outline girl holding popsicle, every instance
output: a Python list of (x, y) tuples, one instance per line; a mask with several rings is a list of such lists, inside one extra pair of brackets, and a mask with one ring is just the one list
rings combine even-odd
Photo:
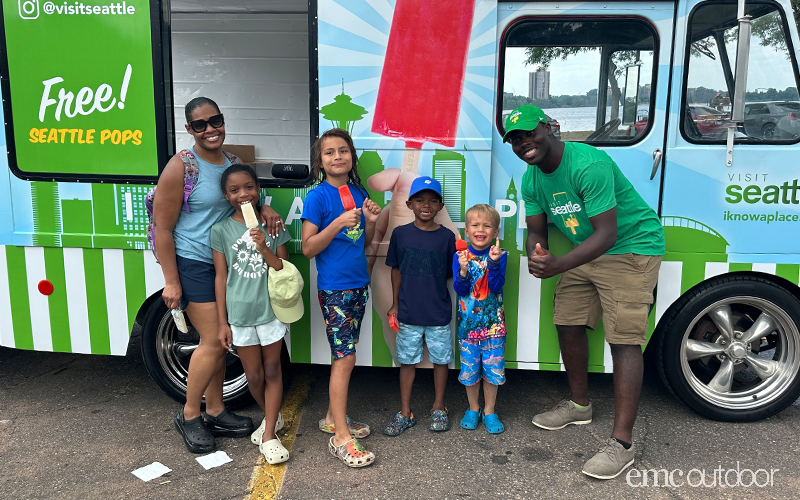
[(375, 455), (363, 448), (357, 439), (365, 437), (371, 432), (368, 425), (351, 420), (346, 413), (349, 382), (355, 362), (356, 347), (366, 307), (369, 280), (365, 248), (373, 238), (376, 222), (381, 212), (380, 207), (369, 199), (358, 172), (356, 151), (351, 136), (343, 129), (331, 129), (322, 134), (312, 147), (313, 168), (319, 184), (308, 193), (304, 201), (302, 236), (302, 250), (307, 259), (316, 257), (318, 296), (326, 324), (326, 331), (333, 358), (329, 386), (329, 406), (326, 416), (318, 422), (321, 431), (332, 434), (328, 444), (330, 453), (350, 467), (362, 467), (373, 463)]
[(285, 244), (292, 238), (284, 228), (275, 236), (268, 236), (256, 216), (260, 190), (256, 175), (250, 166), (235, 163), (222, 173), (220, 183), (224, 196), (235, 210), (233, 214), (212, 226), (210, 241), (216, 275), (215, 290), (219, 330), (218, 338), (225, 350), (235, 345), (244, 369), (250, 391), (265, 415), (261, 425), (251, 436), (251, 441), (258, 445), (269, 465), (288, 461), (289, 453), (274, 433), (281, 428), (280, 409), (283, 389), (280, 357), (282, 342), (288, 326), (282, 321), (297, 321), (297, 317), (278, 317), (271, 306), (268, 290), (268, 278), (271, 273), (280, 272), (291, 264), (287, 263), (288, 254)]

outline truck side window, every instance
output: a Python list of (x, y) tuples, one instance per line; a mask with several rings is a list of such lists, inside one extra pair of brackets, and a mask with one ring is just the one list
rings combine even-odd
[[(774, 3), (748, 2), (747, 14), (753, 17), (744, 112), (744, 125), (738, 129), (736, 142), (755, 143), (769, 142), (790, 143), (800, 139), (800, 99), (795, 62), (787, 44), (788, 27), (784, 15)], [(688, 44), (687, 73), (685, 80), (682, 131), (689, 142), (724, 142), (731, 117), (731, 98), (733, 94), (738, 30), (736, 2), (714, 2), (697, 8), (691, 15)]]
[(502, 42), (500, 63), (501, 87), (498, 106), (498, 128), (503, 135), (505, 118), (517, 105), (534, 104), (545, 111), (553, 135), (560, 139), (602, 145), (628, 145), (643, 137), (649, 129), (654, 103), (650, 98), (655, 85), (656, 73), (653, 63), (657, 56), (657, 40), (655, 32), (649, 24), (637, 19), (616, 20), (596, 18), (572, 19), (563, 21), (524, 19), (511, 26)]

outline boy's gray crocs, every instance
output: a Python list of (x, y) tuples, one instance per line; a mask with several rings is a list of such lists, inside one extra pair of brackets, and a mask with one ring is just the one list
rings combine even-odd
[(554, 407), (549, 411), (535, 415), (532, 420), (533, 424), (541, 428), (548, 430), (556, 430), (561, 429), (570, 424), (579, 425), (589, 424), (592, 420), (592, 406), (591, 402), (583, 409), (578, 409), (570, 400), (562, 400)]
[(582, 472), (587, 475), (599, 479), (611, 479), (617, 476), (633, 463), (635, 454), (633, 444), (627, 451), (615, 438), (609, 438), (595, 455), (584, 464)]

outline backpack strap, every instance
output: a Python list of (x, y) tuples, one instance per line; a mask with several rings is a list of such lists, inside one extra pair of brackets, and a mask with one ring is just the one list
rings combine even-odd
[(224, 150), (222, 152), (230, 162), (232, 164), (236, 164), (240, 163), (240, 161), (237, 156)]
[[(199, 165), (195, 156), (190, 150), (186, 149), (179, 152), (177, 155), (184, 163), (184, 187), (183, 208), (186, 213), (191, 213), (188, 204), (188, 199), (199, 177)], [(224, 150), (222, 152), (231, 164), (238, 164), (239, 160), (237, 156)]]
[(183, 161), (184, 167), (184, 186), (183, 207), (185, 212), (189, 213), (188, 199), (198, 179), (199, 173), (199, 167), (195, 155), (189, 150), (183, 150), (176, 155)]

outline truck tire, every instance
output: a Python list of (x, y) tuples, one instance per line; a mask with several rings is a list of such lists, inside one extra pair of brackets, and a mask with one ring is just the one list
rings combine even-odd
[(782, 411), (800, 396), (800, 301), (787, 290), (763, 278), (746, 275), (730, 275), (712, 279), (685, 294), (670, 310), (665, 318), (658, 340), (657, 360), (660, 375), (664, 383), (676, 397), (696, 412), (714, 420), (744, 422), (761, 420)]
[[(189, 322), (188, 316), (185, 317), (190, 331), (184, 335), (176, 327), (169, 309), (160, 297), (153, 301), (145, 317), (142, 334), (142, 354), (145, 366), (150, 376), (165, 393), (180, 403), (186, 403), (186, 384), (189, 362), (192, 353), (199, 343), (199, 335)], [(228, 352), (226, 360), (226, 370), (223, 391), (223, 399), (228, 407), (237, 407), (250, 403), (252, 399), (248, 390), (247, 383), (241, 363), (235, 354)]]

